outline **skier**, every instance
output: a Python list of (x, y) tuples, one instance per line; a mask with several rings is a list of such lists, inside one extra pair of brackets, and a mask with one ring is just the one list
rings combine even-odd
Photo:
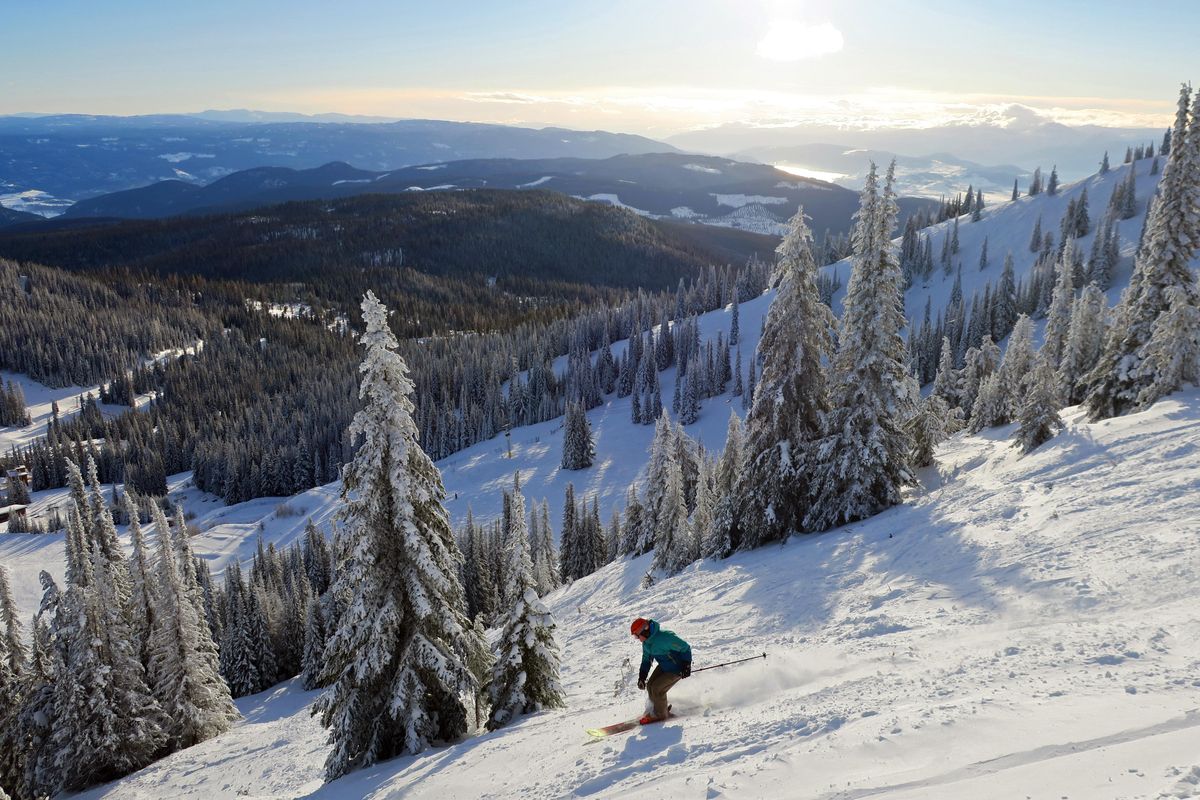
[[(653, 706), (653, 713), (648, 713), (639, 720), (642, 725), (665, 719), (668, 714), (667, 693), (679, 680), (690, 676), (692, 656), (690, 646), (671, 631), (663, 630), (657, 621), (638, 618), (631, 624), (631, 634), (642, 642), (643, 657), (639, 673), (638, 689), (647, 691)], [(654, 672), (647, 680), (652, 660), (658, 663)]]

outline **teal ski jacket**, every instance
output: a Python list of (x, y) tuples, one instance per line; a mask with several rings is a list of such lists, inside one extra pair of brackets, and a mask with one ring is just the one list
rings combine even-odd
[(652, 660), (657, 662), (659, 669), (671, 673), (680, 673), (686, 665), (690, 667), (692, 657), (690, 645), (684, 641), (671, 631), (663, 630), (657, 621), (649, 621), (650, 636), (642, 643), (643, 656), (638, 679), (644, 681), (648, 676)]

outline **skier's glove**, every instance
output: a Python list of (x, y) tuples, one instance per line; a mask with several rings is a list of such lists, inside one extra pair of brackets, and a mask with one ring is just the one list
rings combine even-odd
[(692, 670), (691, 667), (691, 663), (690, 662), (683, 665), (681, 669), (681, 674), (682, 678), (688, 678), (690, 675)]
[(639, 690), (646, 690), (646, 679), (639, 679), (637, 685)]

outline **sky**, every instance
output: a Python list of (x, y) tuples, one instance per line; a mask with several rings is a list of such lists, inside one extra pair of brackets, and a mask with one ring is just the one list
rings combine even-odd
[(1195, 79), (1194, 36), (1200, 24), (1200, 3), (1172, 0), (1156, 3), (1153, 14), (1108, 0), (1006, 0), (1002, 4), (943, 0), (811, 0), (536, 0), (419, 2), (374, 0), (214, 0), (185, 4), (146, 0), (58, 0), (32, 3), (0, 3), (0, 41), (4, 42), (0, 87), (0, 114), (27, 112), (130, 115), (234, 108), (450, 119), (621, 131), (658, 137), (733, 122), (772, 126), (804, 120), (833, 124), (914, 127), (991, 118), (1016, 103), (1060, 122), (1161, 128), (1169, 123), (1179, 82)]

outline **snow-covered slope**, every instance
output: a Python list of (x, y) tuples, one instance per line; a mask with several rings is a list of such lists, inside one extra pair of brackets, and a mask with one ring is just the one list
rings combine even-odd
[[(1079, 199), (1086, 187), (1092, 231), (1077, 241), (1086, 259), (1114, 188), (1126, 179), (1131, 168), (1135, 169), (1137, 212), (1134, 217), (1119, 222), (1121, 261), (1112, 271), (1112, 285), (1108, 292), (1109, 306), (1115, 304), (1122, 289), (1128, 285), (1132, 267), (1132, 259), (1141, 231), (1149, 198), (1154, 194), (1160, 175), (1150, 175), (1151, 159), (1144, 159), (1134, 163), (1117, 166), (1104, 175), (1096, 174), (1075, 183), (1063, 186), (1055, 196), (1044, 193), (1031, 197), (1026, 194), (1014, 201), (989, 198), (978, 222), (972, 222), (969, 214), (959, 218), (960, 252), (954, 257), (951, 271), (946, 273), (939, 262), (944, 239), (953, 233), (953, 219), (921, 232), (933, 236), (934, 273), (926, 280), (919, 280), (906, 292), (906, 313), (919, 322), (927, 300), (931, 298), (934, 317), (946, 307), (960, 264), (963, 294), (969, 304), (973, 292), (982, 296), (986, 284), (998, 286), (1006, 253), (1012, 253), (1016, 278), (1027, 278), (1038, 255), (1028, 249), (1031, 235), (1040, 216), (1043, 231), (1053, 233), (1056, 243), (1060, 239), (1059, 225), (1069, 203)], [(840, 309), (851, 264), (848, 258), (824, 269), (839, 276), (843, 287), (835, 296), (835, 308)], [(988, 241), (989, 266), (980, 269), (980, 256), (985, 237)]]
[[(637, 588), (649, 557), (614, 564), (548, 598), (559, 626), (568, 709), (526, 717), (513, 726), (414, 757), (399, 758), (322, 785), (323, 732), (306, 708), (315, 696), (288, 684), (238, 702), (246, 719), (226, 735), (175, 755), (84, 797), (545, 798), (580, 797), (811, 798), (1114, 798), (1195, 797), (1200, 766), (1200, 615), (1194, 601), (1200, 557), (1200, 391), (1174, 395), (1144, 413), (1090, 425), (1068, 410), (1068, 430), (1027, 458), (1019, 458), (1000, 429), (981, 437), (958, 436), (940, 449), (941, 468), (927, 471), (909, 503), (852, 527), (689, 568), (644, 590)], [(582, 728), (637, 715), (643, 702), (632, 684), (639, 650), (625, 631), (635, 615), (652, 616), (693, 643), (697, 667), (766, 651), (767, 660), (694, 675), (671, 692), (679, 719), (590, 745)], [(5, 541), (1, 558), (20, 569), (21, 549)]]
[[(322, 786), (323, 733), (306, 710), (315, 696), (289, 684), (238, 702), (247, 720), (230, 732), (86, 796), (125, 797), (802, 797), (825, 798), (1191, 797), (1200, 792), (1200, 615), (1193, 601), (1200, 564), (1200, 391), (1176, 395), (1142, 414), (1090, 425), (1068, 410), (1068, 431), (1023, 460), (1007, 445), (1008, 427), (948, 442), (906, 505), (854, 526), (688, 569), (647, 589), (638, 588), (650, 559), (619, 562), (549, 597), (558, 624), (568, 708), (413, 758), (397, 759)], [(549, 498), (556, 527), (567, 481), (583, 496), (596, 494), (606, 519), (643, 468), (653, 428), (630, 424), (629, 400), (612, 397), (588, 415), (597, 439), (597, 464), (579, 473), (561, 471), (561, 419), (512, 431), (511, 456), (503, 436), (440, 461), (455, 521), (499, 514), (500, 492), (518, 469), (529, 499)], [(229, 560), (249, 558), (258, 537), (287, 546), (310, 518), (323, 525), (337, 505), (337, 485), (228, 507), (188, 486), (183, 474), (171, 486), (201, 532), (191, 543), (218, 576)], [(681, 719), (585, 748), (582, 727), (628, 718), (642, 709), (632, 679), (638, 653), (626, 627), (637, 614), (653, 616), (694, 643), (698, 666), (768, 651), (767, 661), (695, 675), (672, 692)], [(1039, 213), (1050, 231), (1080, 184), (1059, 193), (991, 207), (979, 223), (960, 222), (964, 291), (998, 278), (1004, 251), (1011, 247), (1021, 274), (1033, 263), (1027, 240)], [(37, 605), (39, 568), (62, 576), (62, 536), (1, 535), (0, 562), (8, 566), (23, 618)], [(730, 411), (742, 409), (729, 395), (707, 401), (690, 434), (719, 451)], [(743, 360), (748, 364), (770, 294), (740, 305)], [(938, 309), (953, 284), (939, 273), (908, 293), (909, 313), (919, 312), (930, 292)], [(1127, 166), (1089, 181), (1093, 220)], [(724, 308), (701, 318), (704, 338), (728, 331), (730, 311)], [(981, 274), (974, 268), (986, 234), (994, 264)], [(1121, 227), (1128, 255), (1142, 223), (1139, 216)], [(62, 491), (37, 494), (33, 511), (61, 501)], [(1153, 189), (1148, 175), (1137, 184), (1140, 208)], [(669, 404), (675, 371), (662, 374), (664, 402)], [(1128, 257), (1114, 278), (1114, 292), (1128, 280)]]

